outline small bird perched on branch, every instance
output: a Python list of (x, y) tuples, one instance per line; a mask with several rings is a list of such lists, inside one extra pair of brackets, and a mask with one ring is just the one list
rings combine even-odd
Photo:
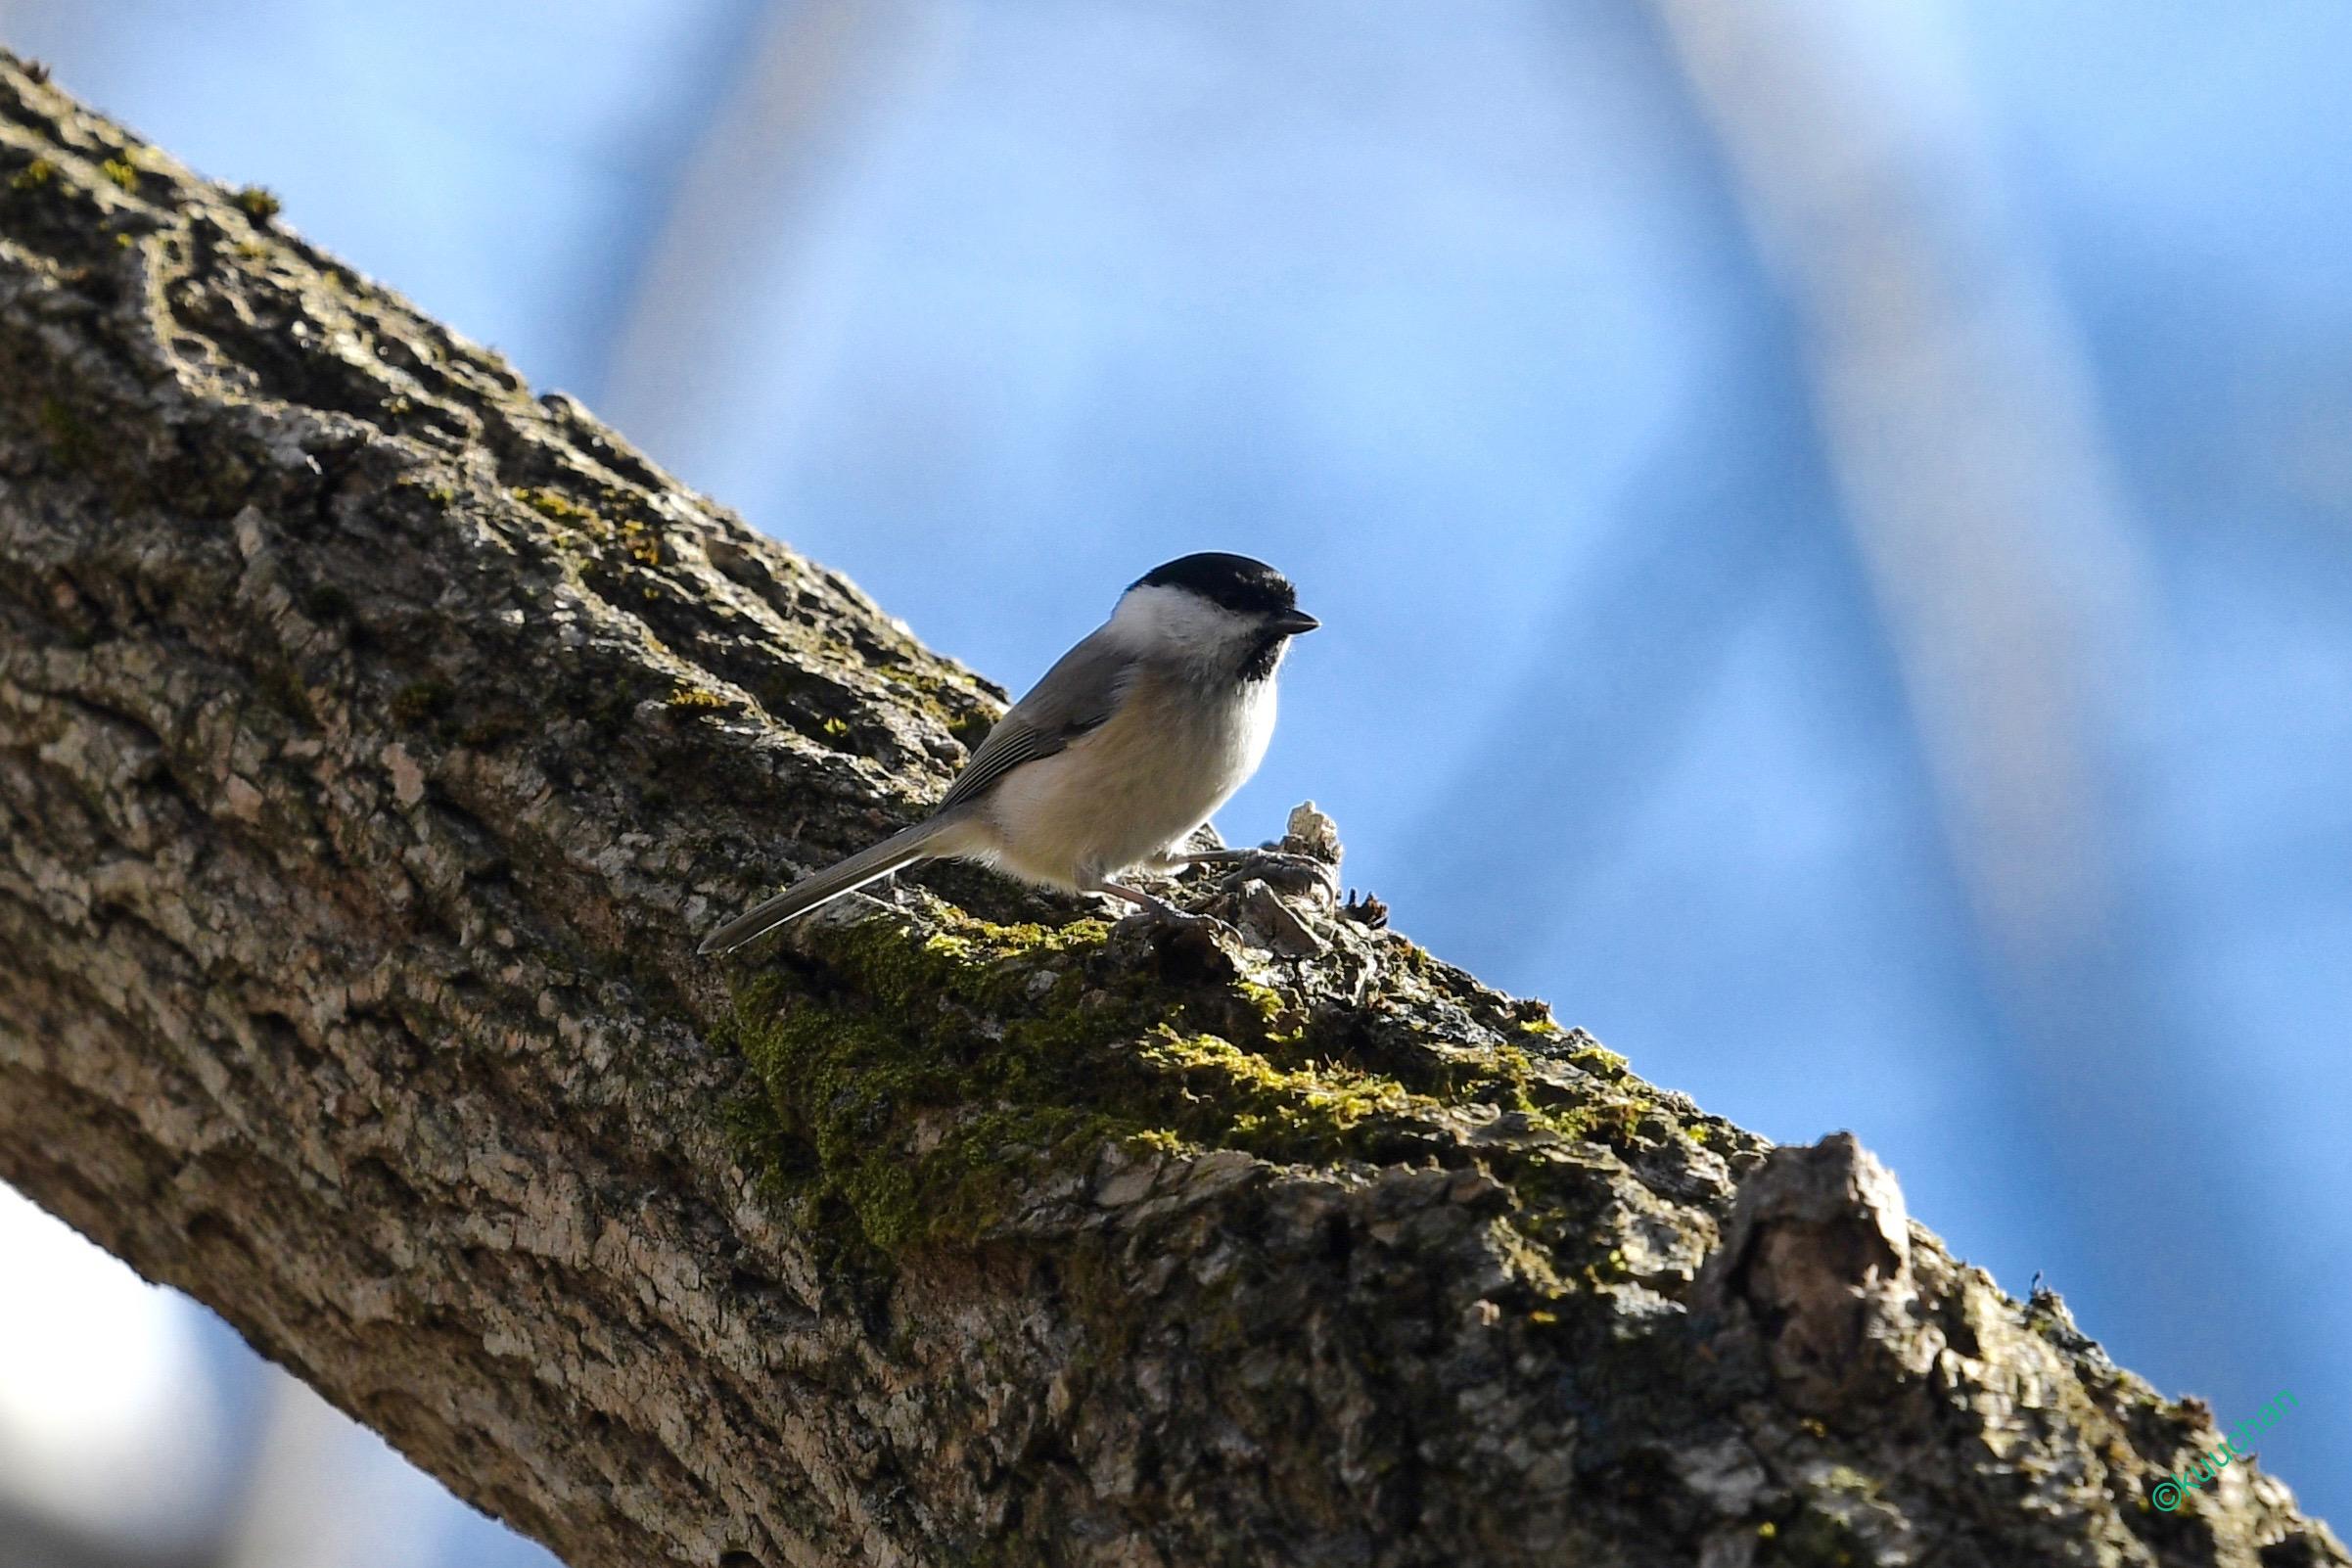
[(1297, 608), (1294, 587), (1278, 571), (1249, 557), (1206, 551), (1169, 562), (1130, 584), (1106, 623), (1076, 645), (996, 723), (930, 817), (769, 899), (704, 940), (702, 953), (727, 952), (832, 899), (919, 860), (945, 856), (979, 860), (1034, 884), (1069, 892), (1109, 894), (1178, 924), (1198, 919), (1119, 879), (1131, 868), (1169, 869), (1187, 863), (1248, 859), (1256, 851), (1185, 852), (1182, 846), (1258, 767), (1270, 739), (1276, 714), (1275, 675), (1291, 638), (1319, 624)]

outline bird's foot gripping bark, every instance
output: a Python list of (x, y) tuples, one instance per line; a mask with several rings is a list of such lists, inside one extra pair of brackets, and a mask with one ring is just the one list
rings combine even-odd
[(1253, 879), (1294, 896), (1314, 897), (1318, 894), (1335, 902), (1339, 893), (1338, 868), (1313, 855), (1276, 848), (1237, 848), (1199, 852), (1182, 856), (1183, 867), (1206, 866), (1218, 868), (1220, 886), (1234, 887)]
[(1097, 884), (1094, 891), (1119, 899), (1132, 905), (1134, 910), (1119, 923), (1123, 927), (1132, 925), (1160, 932), (1213, 941), (1221, 933), (1238, 940), (1247, 940), (1227, 922), (1206, 913), (1182, 909), (1154, 894), (1126, 884), (1104, 880)]
[(1121, 928), (1138, 928), (1151, 933), (1155, 939), (1176, 942), (1200, 942), (1213, 945), (1222, 936), (1246, 945), (1249, 938), (1228, 922), (1212, 914), (1185, 910), (1163, 901), (1137, 909), (1118, 923)]

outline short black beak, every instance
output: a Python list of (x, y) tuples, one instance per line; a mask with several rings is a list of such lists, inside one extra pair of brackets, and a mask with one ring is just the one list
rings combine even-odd
[(1272, 628), (1284, 635), (1298, 635), (1317, 628), (1321, 624), (1314, 617), (1293, 610), (1278, 614), (1272, 621)]

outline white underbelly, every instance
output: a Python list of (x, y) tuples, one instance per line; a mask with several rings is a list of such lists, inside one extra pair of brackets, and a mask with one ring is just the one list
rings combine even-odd
[(1274, 718), (1273, 682), (1254, 682), (1230, 701), (1208, 706), (1180, 688), (1150, 682), (1131, 692), (1116, 716), (1061, 753), (1015, 768), (988, 797), (988, 813), (1000, 839), (997, 857), (1007, 869), (1036, 881), (1080, 889), (1174, 849), (1206, 820), (1255, 771), (1268, 746)]

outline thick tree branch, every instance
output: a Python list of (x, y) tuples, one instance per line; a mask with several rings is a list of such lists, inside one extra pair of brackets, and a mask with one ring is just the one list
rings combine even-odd
[(1588, 1039), (1316, 898), (1203, 882), (1189, 891), (1260, 941), (1161, 940), (961, 872), (817, 920), (749, 963), (698, 963), (694, 936), (796, 871), (871, 839), (940, 789), (1000, 694), (924, 649), (853, 589), (679, 488), (606, 429), (277, 227), (259, 194), (230, 196), (0, 63), (0, 1174), (154, 1277), (184, 1288), (457, 1490), (582, 1565), (757, 1563), (2346, 1563), (2260, 1469), (2237, 1464), (2173, 1514), (2148, 1506), (2155, 1482), (2216, 1437), (2201, 1406), (2164, 1404), (2077, 1334), (2052, 1297), (2019, 1306), (1907, 1221), (1890, 1178), (1849, 1139), (1779, 1151), (1640, 1082)]

